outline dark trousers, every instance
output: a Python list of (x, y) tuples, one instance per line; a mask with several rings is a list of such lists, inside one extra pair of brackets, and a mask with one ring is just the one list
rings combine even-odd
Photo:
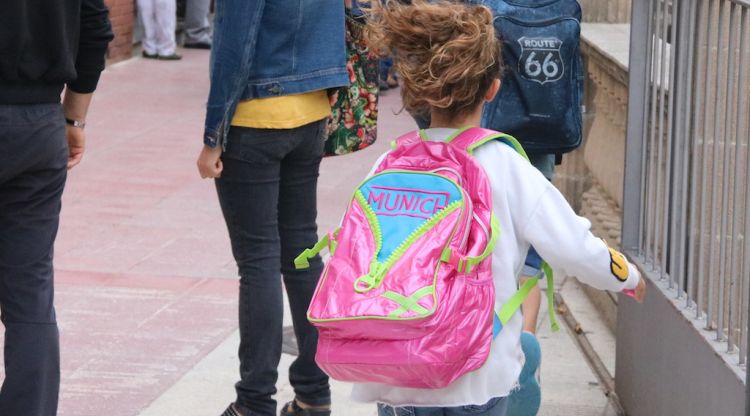
[(224, 168), (222, 175), (216, 182), (220, 202), (240, 274), (239, 323), (241, 341), (239, 351), (241, 381), (236, 384), (238, 406), (260, 416), (276, 415), (275, 386), (278, 376), (277, 367), (281, 357), (283, 305), (281, 275), (289, 300), (299, 355), (289, 369), (290, 381), (299, 400), (310, 405), (330, 404), (328, 377), (319, 369), (314, 360), (317, 344), (317, 330), (306, 320), (306, 312), (322, 269), (320, 257), (310, 261), (310, 269), (296, 270), (293, 263), (294, 258), (317, 241), (316, 210), (317, 181), (323, 149), (325, 120), (293, 129), (257, 129), (232, 127), (229, 133), (227, 148), (222, 157)]
[(4, 359), (5, 377), (0, 394), (0, 416), (51, 416), (56, 414), (60, 378), (59, 339), (53, 302), (53, 245), (57, 234), (62, 194), (66, 179), (67, 147), (64, 118), (59, 104), (16, 106), (0, 105), (0, 312), (5, 331)]

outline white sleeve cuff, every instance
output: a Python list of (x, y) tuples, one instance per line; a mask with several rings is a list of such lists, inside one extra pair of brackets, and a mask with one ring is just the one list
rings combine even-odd
[(634, 265), (629, 263), (628, 265), (629, 271), (629, 276), (623, 288), (624, 289), (635, 289), (641, 279), (641, 276), (639, 271)]

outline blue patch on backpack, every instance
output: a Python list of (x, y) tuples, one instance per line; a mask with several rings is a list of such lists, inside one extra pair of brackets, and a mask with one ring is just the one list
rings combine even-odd
[(377, 257), (377, 261), (384, 262), (409, 235), (440, 211), (452, 203), (463, 198), (460, 189), (451, 181), (438, 175), (415, 172), (386, 172), (375, 176), (365, 182), (359, 188), (368, 204), (374, 211), (378, 220), (383, 240), (381, 249)]

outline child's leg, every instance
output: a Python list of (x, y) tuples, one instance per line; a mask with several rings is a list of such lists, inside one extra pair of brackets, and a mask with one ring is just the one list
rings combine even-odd
[[(537, 284), (531, 291), (528, 296), (524, 301), (522, 305), (523, 323), (523, 331), (535, 334), (537, 325), (538, 314), (540, 309), (541, 299), (541, 292), (539, 287)], [(521, 284), (523, 284), (528, 277), (522, 277)]]
[[(532, 290), (522, 304), (523, 322), (523, 331), (520, 338), (521, 347), (525, 357), (525, 362), (518, 380), (519, 388), (511, 393), (509, 399), (507, 416), (536, 416), (541, 403), (541, 392), (538, 377), (541, 355), (540, 347), (535, 335), (541, 300), (541, 291), (537, 285)], [(529, 278), (540, 276), (542, 260), (533, 248), (529, 250), (523, 271), (522, 283)]]
[[(541, 293), (538, 285), (536, 285), (529, 294), (522, 304), (523, 324), (523, 330), (531, 333), (535, 335), (538, 316), (541, 300)], [(522, 285), (527, 279), (540, 276), (543, 260), (532, 246), (527, 255), (523, 269), (520, 284)]]
[[(530, 333), (535, 334), (541, 299), (541, 292), (538, 285), (534, 287), (522, 306), (523, 320), (523, 330)], [(529, 155), (529, 162), (542, 173), (547, 179), (551, 181), (554, 173), (555, 154), (529, 154)], [(541, 272), (542, 259), (532, 246), (528, 252), (522, 274), (521, 285), (530, 277), (537, 277)]]

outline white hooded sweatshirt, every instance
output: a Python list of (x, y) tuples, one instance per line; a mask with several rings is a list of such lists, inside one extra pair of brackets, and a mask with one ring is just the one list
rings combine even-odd
[[(618, 253), (610, 250), (606, 243), (590, 233), (591, 222), (575, 213), (561, 193), (535, 168), (511, 147), (498, 141), (492, 141), (475, 150), (474, 156), (485, 170), (491, 185), (494, 211), (500, 223), (501, 235), (493, 252), (492, 265), (496, 296), (496, 311), (518, 290), (518, 280), (529, 248), (532, 244), (542, 258), (555, 270), (557, 276), (573, 276), (598, 289), (616, 291), (636, 288), (640, 278), (638, 270)], [(516, 385), (524, 360), (520, 344), (522, 325), (521, 313), (517, 311), (494, 340), (488, 359), (482, 367), (461, 377), (447, 387), (440, 389), (415, 389), (368, 383), (354, 385), (352, 399), (364, 402), (380, 402), (395, 406), (423, 406), (448, 407), (484, 404), (493, 398), (507, 396)], [(434, 141), (445, 141), (455, 129), (427, 129), (427, 136)], [(385, 155), (374, 165), (378, 166)]]

